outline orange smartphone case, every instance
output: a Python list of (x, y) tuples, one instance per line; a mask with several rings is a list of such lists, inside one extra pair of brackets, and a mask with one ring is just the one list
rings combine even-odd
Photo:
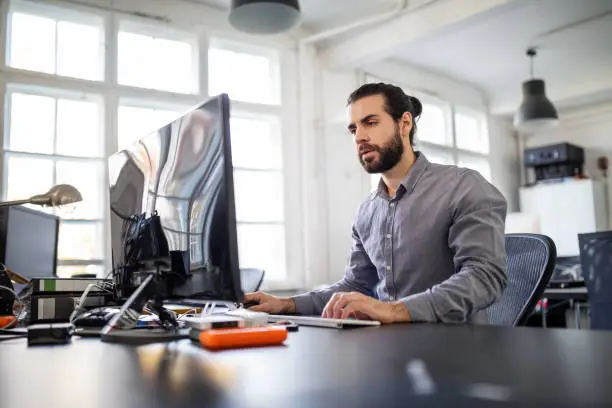
[(199, 336), (200, 342), (204, 347), (211, 349), (218, 349), (237, 348), (258, 346), (277, 345), (282, 344), (287, 337), (287, 330), (285, 327), (273, 326), (262, 326), (264, 327), (242, 328), (216, 329), (202, 331)]

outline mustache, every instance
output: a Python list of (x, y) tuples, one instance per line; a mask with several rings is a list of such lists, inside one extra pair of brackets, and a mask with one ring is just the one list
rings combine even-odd
[(377, 146), (366, 144), (364, 143), (359, 146), (358, 153), (361, 155), (365, 154), (372, 151), (378, 151), (381, 149)]

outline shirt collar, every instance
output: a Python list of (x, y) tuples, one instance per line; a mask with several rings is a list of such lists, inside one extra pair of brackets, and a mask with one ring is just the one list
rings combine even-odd
[[(405, 193), (409, 193), (413, 190), (430, 163), (423, 153), (419, 151), (415, 152), (416, 160), (408, 172), (408, 173), (401, 182), (396, 195), (400, 196)], [(387, 197), (387, 188), (381, 176), (376, 193), (372, 195), (371, 199), (373, 199), (377, 196)], [(403, 191), (401, 191), (403, 186)]]

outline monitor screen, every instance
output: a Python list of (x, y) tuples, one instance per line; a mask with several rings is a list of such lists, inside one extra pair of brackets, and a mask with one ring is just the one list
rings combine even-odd
[[(224, 94), (209, 100), (109, 158), (111, 242), (115, 282), (124, 285), (133, 273), (125, 267), (131, 262), (132, 252), (126, 251), (126, 231), (134, 230), (134, 219), (140, 217), (139, 225), (157, 218), (169, 250), (173, 273), (178, 277), (167, 291), (167, 297), (209, 300), (242, 301), (239, 272), (229, 123), (229, 98)], [(146, 227), (138, 226), (143, 235)]]
[(20, 206), (8, 208), (8, 215), (5, 246), (4, 261), (5, 266), (27, 278), (42, 277), (52, 277), (56, 275), (58, 232), (59, 220), (57, 216)]

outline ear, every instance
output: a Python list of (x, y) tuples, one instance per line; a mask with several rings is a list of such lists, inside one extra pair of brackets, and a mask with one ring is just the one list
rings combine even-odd
[(413, 121), (412, 114), (409, 112), (404, 112), (400, 120), (400, 125), (402, 132), (402, 136), (408, 137), (413, 126)]

